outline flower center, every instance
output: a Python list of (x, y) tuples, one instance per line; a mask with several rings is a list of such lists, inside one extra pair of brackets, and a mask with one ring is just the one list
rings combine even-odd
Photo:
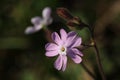
[(64, 46), (63, 48), (62, 46), (61, 51), (64, 52), (65, 50)]
[(67, 52), (66, 47), (62, 46), (61, 46), (59, 50), (59, 54), (64, 55), (66, 55), (66, 50)]

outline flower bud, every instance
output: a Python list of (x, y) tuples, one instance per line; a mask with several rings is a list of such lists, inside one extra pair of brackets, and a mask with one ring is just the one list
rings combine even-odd
[(74, 17), (74, 18), (66, 23), (69, 28), (71, 29), (75, 28), (79, 29), (83, 29), (84, 27), (88, 27), (88, 25), (87, 25), (81, 21), (78, 17)]
[(88, 25), (87, 25), (81, 21), (82, 20), (78, 17), (75, 17), (71, 15), (69, 11), (65, 8), (57, 8), (57, 11), (56, 11), (59, 16), (67, 21), (67, 23), (66, 23), (69, 28), (71, 29), (75, 29), (76, 28), (81, 29), (85, 27), (88, 27)]
[(73, 17), (70, 13), (66, 8), (57, 8), (57, 10), (56, 11), (59, 16), (64, 19), (68, 21), (69, 20), (73, 19)]

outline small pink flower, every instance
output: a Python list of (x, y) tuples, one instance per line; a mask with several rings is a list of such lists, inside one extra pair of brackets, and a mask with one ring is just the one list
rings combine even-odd
[(31, 26), (27, 27), (26, 31), (25, 29), (25, 34), (30, 34), (38, 31), (44, 27), (50, 25), (52, 22), (53, 21), (51, 17), (51, 9), (48, 7), (47, 7), (43, 9), (42, 16), (43, 18), (37, 16), (32, 18), (31, 21), (31, 23), (35, 26)]
[(54, 43), (49, 43), (45, 45), (46, 52), (45, 55), (49, 57), (53, 57), (58, 55), (58, 57), (54, 64), (54, 65), (57, 70), (61, 70), (61, 68), (63, 72), (66, 68), (67, 62), (67, 56), (69, 56), (74, 62), (78, 64), (78, 62), (79, 64), (82, 60), (81, 56), (83, 56), (82, 52), (77, 49), (76, 47), (80, 46), (82, 41), (80, 37), (78, 37), (76, 33), (73, 31), (72, 31), (68, 33), (65, 33), (67, 32), (63, 29), (61, 29), (60, 32), (60, 37), (57, 32), (52, 33), (52, 41), (53, 39)]

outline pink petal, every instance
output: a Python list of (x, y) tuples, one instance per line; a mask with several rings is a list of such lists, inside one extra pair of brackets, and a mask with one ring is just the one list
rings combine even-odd
[(71, 57), (71, 58), (74, 62), (78, 64), (79, 63), (82, 61), (81, 57), (77, 55), (70, 49), (68, 51), (68, 56)]
[(58, 55), (58, 51), (56, 50), (51, 50), (53, 51), (48, 51), (44, 54), (49, 57), (53, 57), (57, 55)]
[(57, 32), (53, 32), (55, 33), (52, 33), (52, 38), (55, 43), (59, 45), (61, 44), (61, 40)]
[(58, 70), (60, 70), (62, 67), (62, 56), (60, 54), (54, 64), (55, 68)]
[(67, 39), (66, 44), (68, 47), (72, 44), (72, 42), (77, 35), (74, 31), (70, 32), (69, 31)]
[(72, 42), (73, 43), (71, 47), (77, 47), (81, 45), (82, 41), (80, 37), (76, 37)]
[(36, 26), (40, 24), (42, 20), (40, 17), (36, 16), (37, 17), (33, 17), (31, 20), (32, 23)]
[(41, 28), (42, 30), (43, 24), (39, 24), (39, 25), (34, 26), (36, 31), (39, 31)]
[(72, 51), (76, 54), (80, 56), (83, 56), (82, 52), (81, 52), (77, 49), (76, 48), (72, 48)]
[(60, 30), (61, 39), (64, 41), (66, 41), (67, 37), (67, 34), (65, 30), (63, 29)]
[(31, 26), (29, 27), (27, 27), (25, 31), (25, 34), (31, 34), (35, 32), (35, 28)]
[(72, 31), (68, 33), (68, 38), (71, 37), (72, 37), (76, 36), (76, 32)]
[(79, 56), (77, 55), (71, 59), (77, 64), (79, 64), (82, 60), (83, 59)]
[(67, 55), (72, 58), (75, 58), (75, 53), (70, 49), (67, 50)]
[(58, 48), (58, 46), (56, 44), (52, 43), (47, 43), (45, 46), (46, 50), (57, 50)]
[(49, 19), (51, 14), (51, 9), (48, 7), (44, 8), (44, 9), (42, 13), (43, 18), (45, 19)]
[(63, 62), (62, 71), (65, 71), (67, 64), (67, 56), (62, 56), (63, 58)]

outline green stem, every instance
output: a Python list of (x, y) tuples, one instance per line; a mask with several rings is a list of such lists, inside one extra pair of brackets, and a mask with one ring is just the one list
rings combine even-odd
[(94, 48), (96, 52), (95, 51), (97, 63), (100, 74), (102, 78), (102, 80), (106, 80), (105, 76), (102, 65), (100, 58), (100, 54), (97, 46), (95, 40), (94, 41)]
[[(102, 80), (106, 80), (103, 69), (102, 64), (100, 58), (100, 54), (97, 46), (96, 43), (95, 39), (94, 34), (95, 25), (92, 26), (92, 27), (86, 24), (83, 24), (84, 26), (88, 28), (91, 34), (92, 39), (93, 41), (91, 45), (94, 47), (95, 51), (97, 64), (100, 74), (102, 78)], [(80, 26), (80, 25), (79, 24), (79, 26)], [(89, 72), (88, 71), (88, 73), (89, 73)], [(90, 74), (91, 74), (91, 73), (90, 72)]]
[(93, 45), (93, 46), (95, 50), (96, 58), (97, 64), (100, 74), (102, 78), (102, 80), (106, 80), (105, 76), (102, 65), (100, 58), (100, 54), (97, 46), (96, 43), (94, 35), (94, 28), (90, 29), (92, 28), (88, 27), (91, 33), (92, 39), (94, 44)]

